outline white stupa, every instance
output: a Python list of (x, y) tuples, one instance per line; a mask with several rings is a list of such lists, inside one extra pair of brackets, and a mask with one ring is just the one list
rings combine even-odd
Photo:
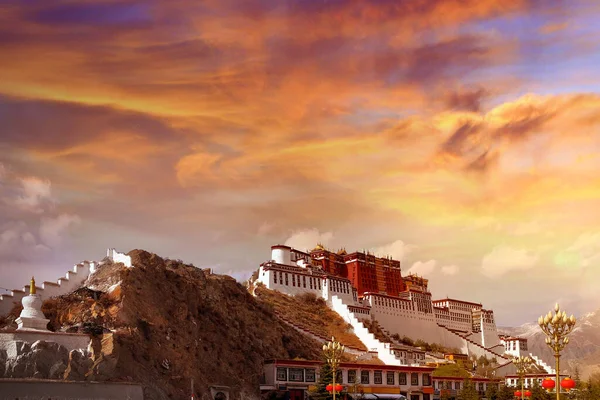
[(30, 295), (23, 297), (22, 301), (23, 309), (20, 315), (16, 320), (18, 326), (17, 331), (41, 331), (48, 332), (47, 325), (50, 319), (46, 319), (41, 309), (42, 305), (42, 300), (40, 295), (36, 293), (35, 279), (32, 277), (30, 285)]

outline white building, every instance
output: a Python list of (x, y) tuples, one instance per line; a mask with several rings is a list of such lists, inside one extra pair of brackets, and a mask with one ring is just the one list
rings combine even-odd
[(500, 342), (504, 347), (504, 352), (514, 357), (529, 356), (527, 344), (527, 339), (512, 336), (508, 336), (500, 335)]
[(457, 348), (465, 354), (495, 358), (503, 358), (504, 349), (499, 340), (492, 310), (485, 310), (481, 304), (452, 299), (433, 300), (427, 286), (427, 280), (410, 275), (403, 278), (406, 288), (399, 296), (390, 296), (384, 293), (374, 293), (366, 292), (359, 298), (357, 290), (346, 277), (326, 273), (309, 254), (283, 245), (276, 245), (271, 247), (271, 259), (260, 265), (257, 281), (269, 289), (292, 295), (311, 293), (323, 298), (326, 303), (352, 325), (357, 335), (369, 349), (378, 348), (379, 356), (386, 364), (403, 365), (388, 343), (379, 343), (363, 331), (364, 327), (361, 320), (374, 319), (389, 333), (443, 345), (450, 348)]

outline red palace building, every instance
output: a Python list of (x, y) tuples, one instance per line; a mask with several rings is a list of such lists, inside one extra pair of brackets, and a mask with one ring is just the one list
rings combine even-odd
[(313, 265), (321, 267), (326, 272), (341, 277), (349, 279), (353, 287), (357, 289), (357, 295), (361, 298), (364, 293), (384, 293), (390, 296), (398, 296), (406, 290), (406, 285), (401, 275), (401, 270), (400, 261), (392, 259), (391, 257), (377, 257), (369, 252), (357, 252), (347, 253), (344, 248), (336, 252), (329, 251), (320, 244), (310, 252), (310, 257)]

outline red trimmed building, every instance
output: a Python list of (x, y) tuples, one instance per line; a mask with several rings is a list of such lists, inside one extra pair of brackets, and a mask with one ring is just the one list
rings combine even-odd
[[(453, 397), (463, 388), (465, 378), (451, 377), (441, 377), (433, 376), (434, 367), (423, 366), (419, 367), (355, 363), (341, 363), (337, 372), (336, 383), (340, 383), (343, 387), (341, 399), (351, 400), (355, 399), (374, 400), (382, 399), (389, 400), (435, 400), (440, 398), (442, 391)], [(261, 378), (261, 393), (264, 398), (286, 398), (290, 400), (306, 400), (319, 382), (319, 370), (322, 364), (318, 361), (294, 360), (267, 360), (264, 365), (263, 374)], [(488, 385), (498, 385), (501, 380), (475, 377), (471, 379), (480, 395), (484, 395)]]

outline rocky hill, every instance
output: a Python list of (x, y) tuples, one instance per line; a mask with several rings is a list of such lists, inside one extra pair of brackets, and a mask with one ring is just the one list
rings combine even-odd
[[(576, 365), (579, 369), (581, 374), (584, 379), (592, 373), (600, 370), (600, 310), (587, 314), (579, 318), (575, 328), (569, 337), (569, 343), (561, 355), (561, 360), (566, 372), (573, 373)], [(554, 355), (545, 343), (546, 336), (544, 334), (536, 323), (530, 323), (514, 328), (499, 328), (500, 332), (512, 335), (523, 337), (528, 339), (528, 347), (529, 351), (539, 356), (550, 365), (554, 366)]]
[[(58, 331), (90, 333), (94, 338), (93, 362), (79, 363), (85, 369), (69, 375), (80, 379), (137, 381), (143, 383), (145, 399), (187, 398), (190, 393), (190, 378), (194, 379), (197, 398), (204, 398), (210, 385), (230, 386), (232, 398), (258, 398), (263, 360), (273, 358), (293, 358), (316, 359), (320, 357), (320, 343), (305, 336), (276, 317), (269, 305), (249, 294), (244, 287), (228, 276), (215, 275), (179, 261), (167, 260), (143, 250), (134, 250), (127, 254), (132, 257), (133, 268), (107, 262), (85, 282), (86, 287), (68, 295), (44, 301), (43, 311), (50, 320), (49, 328)], [(0, 327), (13, 327), (21, 308), (16, 307), (8, 317), (0, 320)]]

